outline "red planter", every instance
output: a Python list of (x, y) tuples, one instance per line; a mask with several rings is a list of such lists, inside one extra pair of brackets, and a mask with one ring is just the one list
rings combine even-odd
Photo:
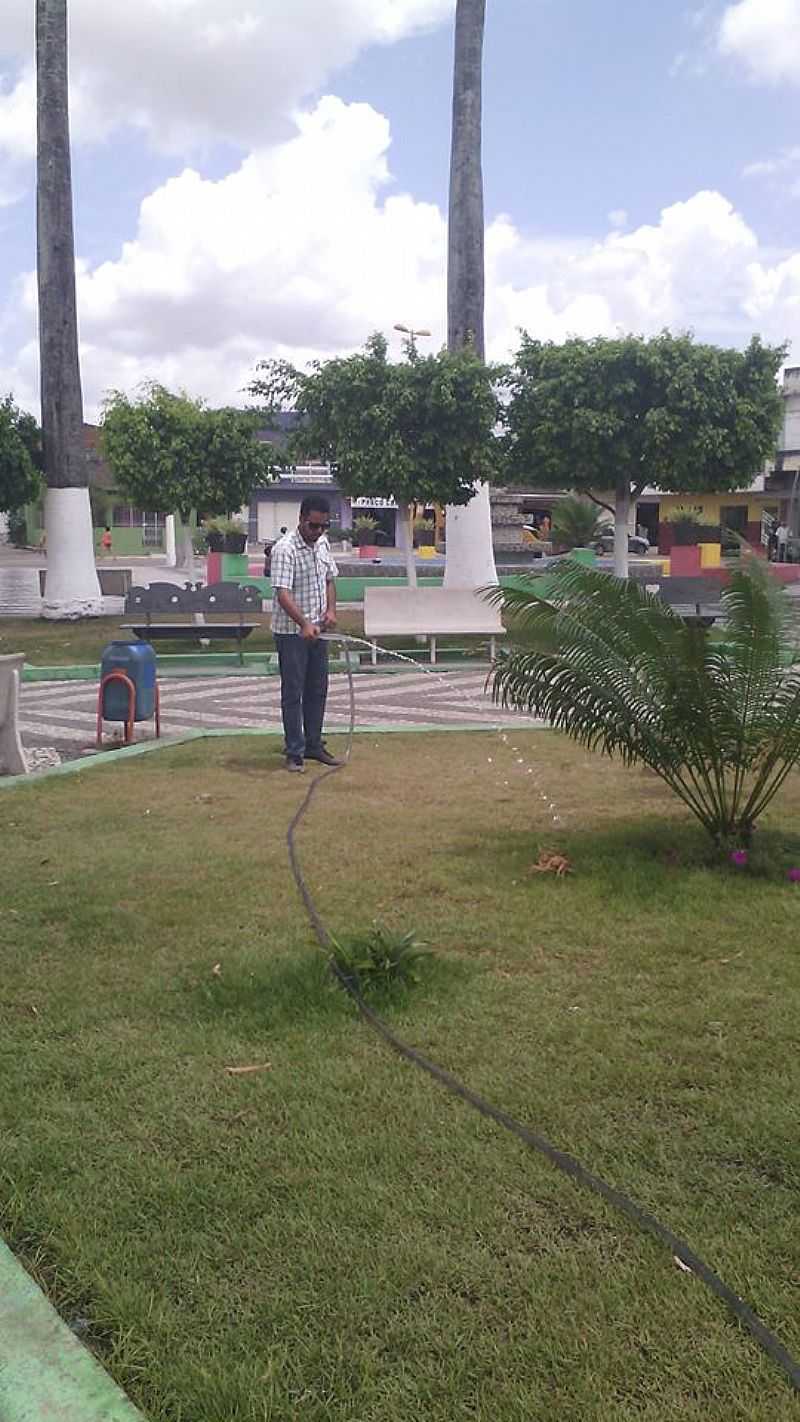
[(672, 576), (699, 576), (701, 572), (701, 553), (699, 545), (692, 545), (688, 546), (674, 545), (670, 553), (670, 568)]
[(370, 560), (378, 558), (378, 547), (373, 545), (361, 544), (359, 547), (359, 559)]

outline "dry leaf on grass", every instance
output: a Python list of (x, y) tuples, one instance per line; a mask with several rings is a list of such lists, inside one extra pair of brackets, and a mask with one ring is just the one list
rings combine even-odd
[(682, 1272), (690, 1274), (694, 1271), (687, 1265), (675, 1254), (672, 1259), (675, 1264)]
[(222, 970), (221, 963), (218, 962), (213, 966), (211, 971), (212, 975), (219, 978), (222, 974)]
[(225, 1069), (228, 1074), (234, 1076), (239, 1076), (251, 1074), (271, 1069), (271, 1062), (241, 1066), (227, 1066)]

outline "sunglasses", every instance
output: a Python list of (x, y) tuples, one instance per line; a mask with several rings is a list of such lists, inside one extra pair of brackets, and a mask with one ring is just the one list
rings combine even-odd
[(315, 531), (327, 531), (331, 526), (329, 521), (319, 522), (307, 519), (306, 522), (309, 529)]

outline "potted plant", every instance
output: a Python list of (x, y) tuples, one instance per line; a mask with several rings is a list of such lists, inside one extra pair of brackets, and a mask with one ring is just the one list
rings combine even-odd
[(247, 528), (241, 519), (226, 519), (223, 524), (224, 532), (224, 552), (231, 554), (241, 554), (245, 552), (247, 541)]
[(414, 542), (416, 547), (433, 546), (435, 542), (435, 523), (433, 519), (424, 517), (417, 517), (413, 524)]
[(354, 520), (354, 538), (359, 548), (359, 558), (364, 559), (371, 559), (376, 557), (378, 552), (376, 531), (378, 527), (377, 520), (368, 515), (361, 515)]
[(671, 573), (675, 576), (699, 576), (701, 569), (701, 553), (699, 545), (704, 541), (705, 526), (695, 511), (681, 505), (666, 516), (665, 523), (669, 526), (670, 536), (668, 549), (671, 561)]
[(221, 520), (213, 518), (205, 519), (202, 526), (207, 550), (211, 552), (223, 552), (225, 544), (225, 532)]

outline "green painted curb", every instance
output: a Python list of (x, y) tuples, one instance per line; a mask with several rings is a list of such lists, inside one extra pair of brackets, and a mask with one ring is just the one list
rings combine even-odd
[(0, 1422), (90, 1422), (144, 1422), (143, 1417), (85, 1347), (81, 1345), (10, 1250), (0, 1240)]
[[(102, 752), (84, 759), (71, 761), (44, 770), (17, 776), (0, 776), (0, 791), (7, 788), (26, 786), (30, 788), (50, 778), (75, 774), (96, 767), (176, 747), (199, 740), (222, 738), (257, 737), (280, 737), (279, 729), (221, 729), (188, 731), (178, 736), (145, 742)], [(449, 726), (438, 723), (409, 725), (404, 723), (382, 723), (374, 725), (361, 725), (355, 729), (354, 735), (406, 734), (497, 733), (505, 728), (496, 723), (468, 723), (463, 725)], [(345, 737), (347, 731), (330, 734)], [(0, 1413), (0, 1422), (5, 1421)]]

